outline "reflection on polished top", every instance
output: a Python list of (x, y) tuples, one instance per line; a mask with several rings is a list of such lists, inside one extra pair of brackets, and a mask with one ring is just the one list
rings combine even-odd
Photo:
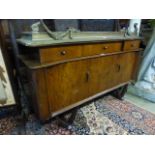
[[(24, 32), (21, 38), (16, 40), (18, 41), (18, 42), (26, 46), (32, 46), (30, 47), (41, 46), (54, 45), (65, 44), (82, 43), (91, 42), (106, 41), (104, 42), (111, 40), (111, 41), (124, 40), (132, 40), (139, 39), (141, 38), (133, 35), (131, 36), (124, 36), (124, 33), (120, 32), (73, 32), (71, 35), (71, 37), (67, 36), (66, 35), (63, 39), (57, 40), (56, 40), (52, 38), (45, 32)], [(64, 33), (62, 32), (54, 32), (56, 34)]]

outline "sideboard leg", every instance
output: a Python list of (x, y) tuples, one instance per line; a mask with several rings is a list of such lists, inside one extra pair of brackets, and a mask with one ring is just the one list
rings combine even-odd
[(66, 128), (70, 125), (72, 124), (75, 119), (77, 113), (77, 109), (73, 110), (72, 110), (70, 114), (66, 115), (68, 114), (65, 115), (65, 114), (57, 116), (56, 118), (58, 122), (58, 126), (59, 125)]
[(122, 86), (122, 87), (117, 89), (112, 92), (112, 95), (120, 100), (122, 100), (126, 92), (127, 92), (128, 84), (124, 86)]

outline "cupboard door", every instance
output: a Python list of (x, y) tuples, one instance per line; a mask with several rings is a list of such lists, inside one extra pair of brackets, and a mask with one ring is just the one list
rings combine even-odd
[(90, 82), (89, 89), (89, 94), (91, 95), (95, 95), (93, 94), (98, 93), (116, 86), (128, 81), (132, 80), (134, 74), (135, 66), (136, 61), (138, 56), (137, 56), (136, 52), (131, 52), (133, 53), (128, 53), (110, 56), (97, 58), (90, 60), (89, 65), (90, 79), (89, 84)]
[(138, 57), (138, 52), (131, 52), (133, 53), (129, 53), (123, 54), (118, 56), (117, 61), (117, 63), (120, 67), (120, 73), (119, 78), (121, 81), (122, 82), (126, 82), (130, 80), (133, 80), (134, 75), (137, 70), (136, 67), (138, 64), (135, 63), (137, 62), (139, 55)]
[(115, 85), (115, 77), (113, 69), (113, 67), (115, 60), (115, 56), (109, 56), (105, 57), (101, 57), (90, 60), (89, 64), (90, 76), (90, 80), (89, 91), (90, 95), (95, 95), (93, 94), (101, 92)]
[(54, 112), (62, 109), (68, 106), (86, 98), (89, 96), (88, 90), (89, 80), (88, 64), (88, 60), (84, 60), (86, 61), (79, 61), (66, 63), (54, 66), (47, 69), (46, 70), (46, 76), (48, 95), (51, 112)]

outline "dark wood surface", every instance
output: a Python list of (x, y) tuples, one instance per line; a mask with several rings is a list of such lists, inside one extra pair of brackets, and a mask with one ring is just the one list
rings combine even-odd
[[(136, 40), (134, 41), (126, 41), (111, 43), (104, 43), (80, 45), (73, 45), (54, 47), (50, 47), (42, 48), (38, 47), (39, 55), (39, 62), (35, 59), (31, 59), (31, 63), (38, 62), (33, 64), (34, 67), (31, 70), (32, 64), (27, 63), (27, 70), (29, 70), (29, 74), (31, 85), (30, 89), (32, 92), (34, 107), (40, 119), (44, 121), (48, 119), (52, 116), (55, 116), (75, 107), (98, 96), (117, 88), (117, 87), (125, 85), (135, 78), (136, 73), (139, 60), (140, 44), (140, 40)], [(67, 52), (65, 54), (61, 54), (62, 50)], [(25, 61), (22, 57), (21, 59), (25, 64)], [(39, 68), (35, 67), (35, 66), (39, 65)]]
[(49, 103), (47, 90), (48, 86), (48, 84), (45, 78), (45, 70), (39, 69), (31, 73), (31, 82), (30, 80), (31, 86), (29, 91), (33, 92), (32, 93), (32, 97), (34, 105), (34, 109), (36, 113), (43, 122), (45, 119), (49, 119), (50, 115), (50, 107)]

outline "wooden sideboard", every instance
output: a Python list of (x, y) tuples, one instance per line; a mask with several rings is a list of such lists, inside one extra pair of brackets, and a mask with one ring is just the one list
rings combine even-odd
[(56, 116), (64, 112), (80, 105), (84, 103), (102, 95), (125, 85), (135, 78), (139, 61), (141, 48), (140, 47), (141, 39), (129, 38), (131, 39), (117, 40), (113, 41), (109, 40), (104, 41), (81, 43), (75, 43), (64, 45), (52, 45), (42, 46), (28, 47), (23, 45), (19, 45), (21, 53), (20, 58), (26, 67), (26, 73), (29, 79), (29, 90), (31, 93), (31, 98), (33, 102), (34, 108), (39, 118), (43, 121), (47, 120), (52, 117)]

